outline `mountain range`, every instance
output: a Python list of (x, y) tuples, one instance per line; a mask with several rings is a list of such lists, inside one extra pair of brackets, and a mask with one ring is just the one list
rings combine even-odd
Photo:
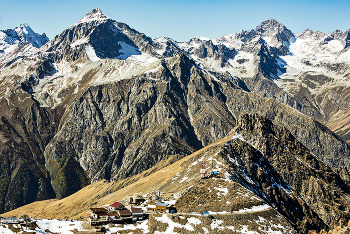
[(229, 143), (219, 151), (230, 178), (273, 207), (288, 220), (296, 230), (319, 230), (336, 222), (349, 220), (349, 171), (350, 167), (348, 85), (350, 74), (350, 29), (346, 32), (337, 31), (327, 34), (306, 30), (300, 34), (295, 34), (274, 19), (269, 19), (253, 29), (212, 39), (197, 37), (185, 42), (178, 42), (166, 37), (153, 39), (125, 24), (106, 17), (99, 9), (95, 9), (50, 41), (45, 35), (35, 34), (26, 23), (13, 30), (0, 31), (0, 212), (5, 212), (35, 201), (69, 196), (92, 183), (103, 180), (118, 181), (135, 176), (170, 158), (178, 160), (223, 139)]

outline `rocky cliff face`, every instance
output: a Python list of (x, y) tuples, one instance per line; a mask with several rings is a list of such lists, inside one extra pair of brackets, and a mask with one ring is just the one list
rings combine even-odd
[(258, 113), (270, 119), (276, 124), (286, 127), (294, 136), (312, 152), (333, 168), (336, 168), (349, 165), (349, 146), (341, 139), (332, 132), (326, 127), (318, 122), (307, 116), (302, 114), (296, 110), (284, 105), (277, 101), (271, 98), (262, 98), (253, 93), (245, 93), (238, 90), (233, 91), (235, 92), (229, 92), (227, 98), (228, 102), (227, 104), (234, 114), (237, 116), (244, 113)]
[[(197, 68), (195, 63), (183, 54), (165, 60), (157, 72), (120, 81), (113, 84), (106, 84), (88, 88), (80, 97), (69, 106), (61, 120), (60, 129), (46, 148), (45, 155), (48, 168), (51, 173), (61, 169), (57, 162), (71, 155), (80, 165), (80, 170), (85, 171), (92, 181), (123, 178), (140, 172), (147, 169), (168, 155), (175, 154), (186, 155), (223, 137), (236, 125), (236, 120), (241, 114), (258, 112), (288, 129), (315, 154), (334, 168), (349, 165), (349, 146), (321, 124), (271, 98), (263, 98), (256, 94), (245, 91), (242, 81), (228, 76), (219, 76), (215, 79), (209, 74)], [(61, 196), (58, 189), (54, 186), (57, 196)]]
[(304, 232), (308, 230), (323, 228), (325, 224), (330, 225), (338, 221), (346, 222), (350, 219), (349, 212), (349, 205), (348, 201), (350, 193), (349, 188), (339, 175), (332, 171), (330, 167), (323, 163), (292, 135), (286, 128), (275, 125), (269, 120), (257, 114), (251, 115), (242, 115), (238, 122), (237, 126), (234, 130), (236, 133), (232, 140), (227, 143), (220, 154), (232, 168), (228, 170), (235, 180), (253, 192), (258, 196), (273, 206), (278, 212), (282, 214), (298, 228)]
[(48, 110), (41, 108), (35, 100), (31, 99), (30, 95), (19, 88), (0, 100), (1, 109), (0, 130), (1, 139), (0, 150), (0, 157), (1, 163), (0, 172), (0, 208), (1, 212), (13, 209), (26, 204), (39, 200), (54, 198), (55, 194), (52, 188), (50, 175), (45, 166), (44, 149), (55, 133), (57, 126), (55, 122), (54, 115)]
[[(178, 154), (187, 155), (202, 147), (225, 136), (234, 125), (235, 119), (221, 100), (225, 97), (208, 75), (202, 73), (188, 57), (183, 54), (164, 62), (162, 67), (151, 79), (144, 76), (136, 77), (112, 84), (98, 86), (89, 88), (78, 100), (67, 109), (61, 120), (61, 127), (45, 150), (47, 167), (51, 173), (59, 169), (60, 165), (56, 163), (69, 155), (78, 155), (75, 159), (88, 174), (92, 181), (97, 181), (103, 179), (118, 179), (139, 173), (149, 168), (168, 155)], [(60, 189), (54, 187), (56, 192)]]

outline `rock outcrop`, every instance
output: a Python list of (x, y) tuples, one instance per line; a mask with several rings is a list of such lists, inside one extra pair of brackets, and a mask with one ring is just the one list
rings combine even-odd
[(231, 167), (229, 171), (233, 179), (252, 191), (258, 196), (273, 206), (277, 211), (283, 215), (298, 228), (304, 232), (315, 229), (319, 230), (327, 225), (330, 226), (340, 222), (346, 222), (350, 219), (349, 208), (350, 189), (337, 173), (321, 161), (314, 155), (302, 144), (285, 128), (272, 123), (270, 120), (257, 114), (250, 115), (242, 115), (238, 122), (237, 127), (233, 130), (236, 134), (231, 141), (227, 142), (220, 154)]
[(35, 100), (31, 99), (30, 95), (19, 88), (7, 96), (0, 100), (0, 116), (0, 134), (1, 138), (0, 149), (0, 182), (0, 212), (2, 212), (13, 209), (38, 200), (42, 200), (54, 198), (55, 194), (51, 185), (51, 179), (50, 174), (45, 167), (44, 149), (55, 133), (57, 126), (53, 117), (54, 115), (49, 110), (41, 108)]

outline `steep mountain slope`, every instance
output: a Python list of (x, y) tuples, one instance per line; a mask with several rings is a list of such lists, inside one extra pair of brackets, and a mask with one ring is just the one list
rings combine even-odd
[(291, 54), (281, 57), (285, 70), (277, 84), (296, 98), (310, 110), (307, 114), (313, 116), (325, 124), (341, 136), (344, 140), (348, 140), (348, 127), (344, 122), (348, 117), (348, 80), (350, 72), (349, 69), (349, 58), (350, 53), (347, 45), (349, 44), (348, 31), (344, 33), (336, 31), (327, 35), (319, 32), (313, 32), (310, 30), (305, 30), (302, 34), (298, 35), (295, 43), (290, 45)]
[[(321, 158), (335, 168), (342, 166), (349, 166), (349, 147), (332, 133), (327, 131), (322, 125), (272, 99), (267, 99), (241, 89), (238, 80), (223, 76), (219, 80), (196, 68), (194, 63), (183, 54), (164, 61), (157, 72), (151, 74), (151, 79), (146, 76), (136, 77), (115, 83), (88, 88), (86, 92), (67, 109), (61, 120), (60, 129), (45, 150), (47, 167), (52, 174), (58, 169), (57, 160), (61, 160), (69, 155), (74, 155), (75, 159), (88, 174), (92, 181), (103, 179), (117, 179), (136, 174), (148, 168), (169, 154), (179, 154), (186, 155), (225, 136), (235, 126), (236, 116), (246, 112), (260, 112), (279, 123), (285, 125), (315, 153)], [(60, 198), (59, 188), (55, 188), (57, 194)]]
[[(341, 220), (346, 221), (350, 218), (349, 213), (349, 188), (342, 179), (325, 164), (307, 150), (305, 146), (298, 142), (288, 130), (274, 125), (267, 119), (256, 114), (254, 115), (243, 115), (240, 119), (238, 126), (234, 130), (237, 134), (225, 147), (221, 153), (228, 163), (236, 169), (229, 173), (239, 181), (244, 184), (261, 197), (266, 197), (266, 200), (275, 207), (282, 214), (295, 223), (304, 231), (311, 228), (306, 223), (310, 222), (319, 225), (323, 223), (314, 219), (315, 214), (310, 214), (315, 212), (327, 225), (331, 225), (333, 221), (337, 221)], [(305, 219), (300, 217), (302, 211), (308, 218)], [(300, 196), (291, 196), (295, 193)], [(299, 225), (297, 220), (302, 220)], [(307, 210), (312, 210), (309, 214)], [(314, 220), (307, 220), (310, 218)]]
[(314, 154), (318, 156), (323, 161), (333, 168), (337, 168), (345, 166), (349, 167), (349, 145), (332, 132), (326, 127), (306, 115), (302, 114), (296, 110), (280, 103), (272, 98), (263, 98), (253, 93), (247, 93), (239, 90), (235, 90), (232, 92), (227, 92), (227, 104), (234, 114), (236, 116), (246, 113), (258, 113), (268, 118), (276, 124), (286, 127), (292, 134)]
[[(178, 154), (186, 155), (202, 147), (223, 137), (234, 125), (235, 120), (225, 104), (220, 100), (221, 96), (220, 90), (214, 91), (211, 87), (211, 77), (195, 68), (195, 64), (183, 54), (165, 61), (157, 72), (153, 74), (151, 79), (146, 76), (136, 77), (118, 82), (89, 88), (83, 95), (66, 110), (66, 114), (62, 117), (60, 129), (45, 151), (47, 167), (51, 172), (57, 166), (56, 161), (71, 153), (77, 155), (76, 159), (87, 172), (92, 180), (124, 178), (138, 173), (150, 167), (167, 155)], [(203, 99), (208, 99), (206, 106), (202, 106)], [(207, 88), (202, 86), (207, 84)]]
[(51, 184), (50, 174), (45, 167), (44, 149), (54, 134), (57, 126), (54, 121), (52, 113), (40, 107), (31, 97), (20, 88), (4, 98), (0, 99), (0, 134), (1, 138), (0, 149), (1, 170), (0, 179), (0, 211), (10, 210), (29, 203), (39, 200), (47, 199), (55, 197)]
[[(341, 136), (343, 140), (348, 140), (349, 127), (346, 123), (349, 117), (348, 108), (348, 98), (349, 58), (349, 30), (344, 33), (339, 30), (328, 34), (306, 30), (299, 35), (295, 35), (283, 25), (273, 19), (269, 19), (250, 31), (240, 31), (235, 34), (229, 34), (214, 40), (200, 38), (179, 44), (181, 48), (188, 52), (196, 61), (202, 63), (208, 70), (224, 72), (226, 71), (233, 75), (243, 78), (248, 88), (252, 91), (266, 97), (271, 97), (283, 103), (293, 107), (305, 114), (311, 116), (329, 127)], [(195, 51), (209, 43), (213, 44), (212, 50), (215, 51), (214, 47), (225, 46), (226, 50), (235, 52), (226, 55), (216, 52), (217, 56), (202, 56)]]
[[(127, 200), (128, 196), (135, 194), (146, 196), (159, 192), (167, 196), (172, 193), (183, 192), (175, 204), (179, 212), (186, 212), (211, 211), (224, 213), (231, 212), (237, 221), (233, 226), (237, 229), (248, 216), (246, 211), (263, 204), (268, 204), (279, 213), (270, 212), (270, 208), (261, 210), (254, 215), (266, 218), (264, 211), (273, 216), (271, 225), (280, 225), (289, 229), (291, 224), (295, 231), (306, 233), (310, 230), (320, 230), (341, 222), (345, 223), (350, 219), (349, 210), (350, 189), (338, 175), (316, 157), (310, 153), (308, 149), (295, 139), (291, 133), (283, 127), (274, 124), (266, 118), (256, 114), (240, 116), (238, 124), (228, 136), (202, 149), (167, 166), (173, 160), (171, 156), (165, 161), (158, 163), (155, 167), (137, 175), (122, 180), (110, 182), (102, 181), (91, 184), (80, 191), (64, 199), (38, 202), (31, 204), (3, 215), (8, 216), (25, 212), (32, 216), (41, 217), (63, 218), (68, 217), (79, 217), (87, 215), (88, 207), (108, 204), (118, 200)], [(207, 164), (207, 179), (201, 180), (199, 174), (200, 164)], [(252, 214), (248, 228), (252, 228), (256, 225), (254, 220), (260, 220)], [(211, 170), (220, 171), (220, 175), (215, 177), (209, 177)], [(283, 216), (289, 224), (284, 220), (278, 219), (279, 214)], [(30, 207), (43, 207), (33, 209)]]
[[(254, 30), (241, 32), (213, 40), (202, 38), (196, 38), (184, 43), (178, 43), (168, 38), (152, 39), (122, 23), (117, 22), (107, 17), (98, 9), (94, 9), (80, 20), (30, 55), (16, 60), (12, 64), (1, 69), (0, 100), (6, 107), (1, 114), (5, 125), (15, 129), (25, 152), (21, 159), (35, 162), (41, 173), (36, 174), (31, 170), (36, 185), (43, 180), (48, 192), (39, 196), (39, 190), (30, 191), (30, 187), (23, 186), (24, 191), (32, 193), (29, 200), (20, 194), (13, 195), (9, 182), (18, 173), (19, 157), (13, 157), (8, 160), (11, 169), (2, 169), (1, 176), (7, 180), (0, 186), (2, 193), (2, 205), (0, 211), (6, 211), (32, 201), (55, 197), (62, 198), (70, 195), (92, 182), (103, 180), (120, 180), (147, 170), (169, 155), (176, 155), (181, 158), (226, 136), (235, 127), (238, 117), (245, 113), (259, 113), (277, 124), (285, 127), (310, 151), (334, 169), (350, 166), (350, 148), (344, 141), (320, 123), (302, 113), (314, 116), (307, 111), (316, 109), (298, 100), (300, 96), (289, 94), (277, 85), (278, 74), (289, 71), (281, 69), (281, 55), (287, 56), (294, 41), (294, 35), (281, 24), (273, 20), (264, 22)], [(0, 148), (4, 155), (15, 155), (18, 149), (14, 143), (13, 134), (6, 128), (2, 128), (3, 143)], [(78, 178), (72, 183), (68, 183), (72, 178)], [(15, 187), (20, 184), (14, 180)]]

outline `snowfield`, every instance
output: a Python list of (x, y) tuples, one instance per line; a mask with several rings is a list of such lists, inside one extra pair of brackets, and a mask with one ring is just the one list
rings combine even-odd
[[(0, 225), (0, 234), (8, 234), (19, 233), (17, 234), (26, 233), (35, 233), (39, 234), (54, 233), (59, 233), (64, 234), (75, 233), (72, 231), (92, 231), (90, 230), (84, 230), (82, 226), (84, 222), (82, 221), (62, 221), (55, 219), (53, 220), (44, 219), (36, 221), (38, 227), (34, 230), (26, 229), (25, 225), (22, 226), (18, 224), (15, 224), (10, 227), (7, 225)], [(123, 230), (123, 231), (141, 229), (143, 233), (148, 233), (148, 220), (144, 220), (135, 224), (126, 224), (122, 227), (108, 227), (108, 225), (103, 225), (106, 229), (106, 233), (116, 233)], [(11, 231), (15, 229), (17, 231)]]
[(62, 221), (54, 219), (54, 220), (43, 219), (41, 220), (36, 221), (36, 223), (38, 227), (34, 230), (26, 229), (25, 225), (14, 224), (12, 228), (18, 229), (16, 230), (20, 229), (20, 231), (14, 232), (10, 229), (9, 225), (0, 225), (0, 233), (8, 234), (17, 233), (26, 233), (30, 232), (34, 233), (43, 234), (50, 232), (55, 233), (74, 233), (71, 231), (75, 230), (79, 231), (83, 231), (82, 226), (83, 221)]

